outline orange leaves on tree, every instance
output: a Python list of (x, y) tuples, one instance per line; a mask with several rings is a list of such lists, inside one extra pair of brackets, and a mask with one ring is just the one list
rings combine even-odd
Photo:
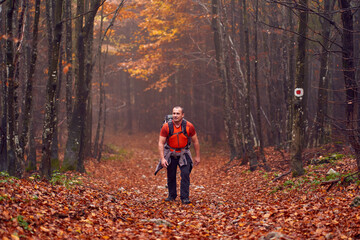
[(148, 89), (156, 89), (160, 91), (167, 86), (168, 76), (171, 76), (174, 71), (184, 64), (185, 60), (184, 55), (187, 51), (191, 51), (187, 42), (188, 40), (186, 36), (192, 32), (194, 27), (193, 23), (196, 19), (195, 14), (192, 14), (194, 2), (187, 0), (176, 1), (168, 0), (163, 1), (158, 0), (146, 1), (137, 0), (138, 5), (137, 9), (141, 9), (140, 16), (137, 20), (139, 29), (135, 34), (133, 43), (135, 43), (134, 49), (137, 49), (137, 55), (126, 63), (127, 70), (133, 78), (134, 77), (146, 80), (153, 79), (156, 80), (149, 83)]

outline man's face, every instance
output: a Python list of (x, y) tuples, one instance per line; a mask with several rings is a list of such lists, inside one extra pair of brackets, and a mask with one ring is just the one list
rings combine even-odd
[(184, 116), (184, 114), (181, 109), (182, 108), (174, 108), (172, 114), (174, 123), (175, 122), (180, 122)]

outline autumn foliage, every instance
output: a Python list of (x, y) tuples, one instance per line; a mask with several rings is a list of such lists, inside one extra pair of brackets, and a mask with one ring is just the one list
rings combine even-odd
[[(275, 149), (266, 149), (266, 155), (273, 171), (269, 172), (260, 171), (250, 172), (247, 166), (239, 166), (238, 161), (229, 166), (226, 150), (221, 147), (214, 149), (202, 142), (202, 163), (192, 171), (190, 194), (192, 205), (182, 205), (179, 199), (172, 203), (163, 202), (167, 194), (166, 183), (166, 173), (163, 169), (156, 177), (154, 171), (157, 161), (156, 134), (150, 134), (143, 137), (116, 137), (108, 140), (106, 152), (101, 163), (89, 159), (85, 164), (87, 173), (82, 175), (66, 174), (55, 174), (50, 182), (38, 179), (35, 174), (25, 179), (17, 179), (5, 176), (0, 176), (0, 235), (4, 239), (189, 239), (257, 239), (272, 233), (283, 239), (357, 239), (360, 233), (360, 218), (358, 207), (349, 206), (359, 190), (358, 177), (354, 175), (346, 179), (347, 173), (355, 172), (356, 162), (348, 155), (338, 155), (337, 159), (318, 165), (306, 165), (307, 173), (302, 177), (295, 179), (288, 175), (276, 181), (271, 181), (287, 170), (288, 155)], [(340, 180), (329, 189), (329, 184), (320, 184), (329, 180), (326, 174), (330, 168), (340, 173), (334, 177)], [(307, 152), (307, 158), (323, 159), (335, 150), (330, 148), (323, 152)]]

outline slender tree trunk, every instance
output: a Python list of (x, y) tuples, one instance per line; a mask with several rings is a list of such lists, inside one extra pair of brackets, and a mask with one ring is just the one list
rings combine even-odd
[(106, 104), (105, 89), (103, 89), (103, 93), (102, 98), (103, 98), (104, 106), (103, 126), (102, 135), (99, 147), (99, 153), (97, 157), (97, 161), (100, 162), (101, 160), (101, 159), (103, 148), (104, 141), (106, 128)]
[(263, 161), (265, 170), (269, 172), (270, 168), (267, 164), (266, 159), (264, 152), (264, 148), (263, 135), (261, 120), (261, 106), (259, 89), (258, 78), (258, 20), (259, 10), (258, 1), (260, 0), (256, 0), (255, 19), (255, 26), (254, 33), (255, 37), (254, 42), (255, 57), (254, 70), (254, 76), (256, 91), (256, 98), (257, 106), (256, 104), (257, 123), (257, 127), (259, 139), (259, 149), (260, 157)]
[(18, 39), (15, 45), (15, 52), (14, 59), (15, 73), (13, 81), (13, 93), (12, 91), (13, 97), (13, 102), (11, 107), (9, 104), (9, 108), (11, 108), (14, 115), (13, 123), (14, 133), (14, 140), (16, 149), (15, 150), (15, 155), (16, 176), (21, 177), (25, 169), (24, 160), (24, 149), (19, 144), (19, 103), (18, 88), (20, 85), (20, 64), (23, 53), (24, 39), (25, 34), (24, 33), (27, 25), (25, 15), (27, 11), (27, 5), (25, 0), (22, 0), (17, 7), (21, 9), (18, 15), (17, 26), (17, 34), (16, 39)]
[(353, 17), (351, 9), (350, 0), (338, 0), (339, 6), (341, 10), (341, 18), (343, 27), (342, 38), (342, 60), (344, 79), (346, 90), (346, 127), (348, 139), (355, 152), (358, 170), (360, 171), (360, 145), (359, 138), (360, 132), (357, 125), (359, 115), (358, 110), (358, 85), (355, 78), (354, 53), (354, 38), (353, 34), (354, 30), (353, 23)]
[[(75, 170), (77, 169), (77, 162), (79, 153), (80, 137), (80, 132), (81, 124), (86, 124), (83, 122), (81, 123), (81, 114), (79, 111), (79, 100), (78, 98), (81, 93), (81, 88), (83, 88), (83, 78), (85, 77), (80, 75), (80, 66), (82, 66), (82, 72), (84, 67), (80, 62), (80, 60), (83, 60), (84, 56), (82, 49), (83, 49), (83, 43), (79, 43), (81, 37), (83, 39), (83, 31), (82, 33), (84, 19), (82, 15), (84, 11), (84, 1), (77, 1), (76, 12), (76, 16), (81, 16), (76, 19), (75, 24), (75, 32), (78, 34), (74, 34), (75, 39), (74, 43), (75, 45), (75, 57), (74, 61), (75, 73), (75, 96), (72, 108), (69, 126), (68, 127), (68, 137), (66, 145), (65, 155), (61, 169), (62, 171)], [(82, 113), (83, 115), (86, 113)]]
[(66, 67), (67, 71), (65, 72), (66, 78), (66, 117), (67, 127), (69, 127), (71, 118), (72, 110), (72, 98), (73, 76), (73, 69), (72, 52), (73, 54), (72, 47), (72, 9), (71, 0), (65, 0), (65, 11), (64, 13), (67, 20), (66, 23), (66, 43), (65, 47), (66, 61), (67, 65)]
[[(30, 119), (29, 136), (29, 153), (27, 159), (27, 171), (36, 171), (37, 169), (37, 164), (36, 157), (37, 159), (36, 150), (36, 143), (35, 139), (36, 131), (36, 126), (33, 117)], [(30, 114), (33, 116), (33, 113)]]
[(59, 63), (58, 70), (58, 80), (57, 87), (55, 95), (55, 113), (54, 126), (54, 130), (52, 142), (51, 147), (51, 172), (57, 171), (60, 169), (59, 154), (59, 125), (58, 127), (59, 119), (59, 101), (61, 89), (63, 75), (62, 72), (62, 65), (63, 57), (62, 59), (63, 53), (62, 49), (60, 46), (59, 60), (58, 65)]
[(252, 171), (256, 170), (258, 163), (257, 157), (254, 151), (254, 141), (251, 135), (251, 109), (250, 111), (251, 102), (250, 98), (251, 94), (251, 88), (250, 81), (251, 83), (250, 74), (250, 52), (249, 33), (249, 29), (247, 19), (246, 0), (243, 0), (243, 16), (245, 36), (245, 46), (246, 76), (246, 90), (244, 106), (245, 106), (245, 114), (244, 133), (246, 152), (246, 156), (247, 160), (250, 164), (250, 170)]
[(330, 36), (330, 22), (327, 20), (328, 19), (331, 20), (333, 15), (329, 12), (333, 9), (335, 1), (333, 0), (324, 1), (324, 13), (327, 19), (326, 19), (319, 19), (322, 23), (322, 45), (323, 45), (320, 56), (320, 71), (319, 80), (318, 95), (317, 110), (315, 118), (314, 133), (314, 146), (320, 146), (326, 142), (326, 135), (325, 117), (327, 114), (328, 95), (329, 77), (328, 70), (329, 67), (328, 60), (330, 44), (329, 40)]
[(127, 105), (127, 122), (126, 127), (129, 135), (133, 134), (132, 133), (132, 129), (133, 115), (132, 111), (131, 94), (131, 80), (128, 73), (125, 72), (124, 74), (125, 76), (126, 90), (127, 88), (126, 95), (126, 100), (128, 104)]
[[(103, 119), (104, 111), (104, 100), (103, 95), (104, 89), (103, 76), (103, 72), (100, 61), (99, 62), (99, 78), (100, 82), (99, 101), (99, 108), (98, 121), (95, 139), (94, 142), (94, 152), (93, 157), (96, 158), (97, 158), (100, 152), (100, 139), (101, 123)], [(99, 55), (99, 60), (101, 59), (101, 55)]]
[[(102, 96), (103, 90), (103, 73), (102, 53), (102, 42), (100, 37), (99, 41), (98, 50), (98, 59), (99, 87), (99, 106), (98, 121), (95, 135), (93, 157), (96, 159), (99, 153), (99, 140), (100, 136), (101, 124), (103, 113), (103, 100)], [(104, 7), (102, 7), (101, 10), (100, 29), (99, 28), (100, 35), (101, 37), (102, 36), (103, 32)]]
[[(91, 79), (92, 63), (89, 59), (93, 59), (86, 55), (91, 53), (92, 45), (92, 34), (94, 23), (94, 19), (101, 2), (100, 0), (92, 0), (90, 7), (91, 11), (87, 14), (86, 20), (83, 26), (83, 17), (79, 17), (78, 22), (76, 25), (78, 30), (77, 49), (76, 59), (78, 64), (76, 78), (76, 93), (74, 107), (68, 132), (69, 132), (66, 147), (65, 155), (62, 167), (62, 171), (71, 170), (76, 170), (80, 172), (85, 172), (84, 163), (85, 128), (86, 120), (87, 108)], [(84, 3), (80, 1), (77, 7), (77, 15), (80, 15), (84, 13)]]
[[(86, 54), (86, 63), (85, 68), (86, 66), (85, 75), (86, 83), (88, 87), (88, 94), (86, 112), (87, 112), (86, 117), (85, 130), (84, 128), (85, 132), (84, 153), (84, 158), (89, 157), (91, 156), (92, 138), (92, 97), (91, 93), (92, 89), (91, 79), (92, 81), (93, 68), (94, 64), (93, 63), (93, 48), (94, 32), (94, 28), (95, 27), (91, 26), (89, 35), (85, 41), (86, 41), (86, 50), (85, 48)], [(86, 19), (87, 23), (88, 19)]]
[(230, 160), (234, 159), (237, 155), (234, 133), (234, 125), (232, 122), (233, 120), (231, 116), (231, 98), (230, 83), (225, 62), (226, 61), (225, 50), (224, 35), (225, 35), (222, 24), (220, 18), (220, 0), (212, 0), (212, 12), (213, 16), (212, 21), (212, 26), (214, 33), (214, 40), (216, 56), (216, 64), (218, 73), (223, 85), (223, 93), (224, 113), (224, 120), (226, 133), (230, 150)]
[[(294, 113), (293, 108), (293, 103), (294, 79), (294, 74), (295, 58), (294, 60), (295, 54), (295, 50), (294, 46), (295, 40), (294, 34), (290, 34), (287, 46), (289, 50), (288, 51), (288, 88), (287, 99), (285, 99), (286, 103), (286, 142), (286, 146), (290, 148), (292, 136), (293, 118)], [(293, 32), (294, 31), (293, 10), (289, 8), (288, 9), (288, 14), (289, 30)]]
[[(290, 163), (293, 176), (299, 176), (304, 174), (304, 171), (302, 159), (302, 153), (304, 145), (304, 139), (306, 123), (307, 104), (306, 103), (307, 95), (307, 91), (304, 91), (304, 96), (300, 97), (296, 97), (294, 101), (294, 108), (293, 135), (292, 139), (291, 148), (291, 159)], [(305, 76), (306, 60), (306, 40), (308, 15), (307, 12), (307, 0), (300, 0), (300, 8), (299, 12), (300, 20), (299, 18), (298, 38), (297, 42), (298, 42), (296, 65), (296, 76), (295, 87), (298, 88), (307, 89), (307, 80)]]
[(49, 70), (47, 86), (47, 93), (46, 97), (47, 99), (45, 107), (45, 116), (42, 139), (43, 147), (42, 146), (41, 174), (43, 177), (50, 178), (51, 176), (51, 148), (53, 136), (54, 131), (56, 122), (56, 110), (55, 106), (56, 102), (56, 92), (58, 81), (58, 65), (60, 48), (62, 32), (62, 24), (61, 20), (63, 7), (63, 0), (56, 0), (55, 3), (51, 3), (47, 4), (47, 14), (48, 22), (49, 26), (53, 26), (53, 31), (49, 30), (48, 34), (51, 35), (51, 39), (49, 35), (49, 47), (50, 51)]
[(16, 10), (15, 5), (15, 1), (11, 0), (6, 2), (6, 33), (7, 37), (6, 42), (6, 57), (5, 55), (6, 63), (6, 75), (5, 84), (7, 84), (7, 135), (7, 144), (8, 170), (9, 174), (13, 176), (17, 176), (22, 173), (17, 173), (17, 166), (17, 161), (15, 151), (16, 147), (15, 142), (16, 129), (15, 128), (16, 124), (15, 122), (16, 116), (15, 101), (16, 93), (15, 78), (14, 80), (15, 74), (14, 50), (13, 37), (13, 21), (14, 13)]
[(26, 146), (28, 141), (29, 133), (29, 126), (32, 118), (33, 98), (33, 89), (34, 77), (37, 59), (38, 33), (39, 22), (40, 16), (40, 0), (35, 0), (35, 9), (34, 22), (32, 36), (32, 43), (30, 57), (30, 61), (29, 68), (27, 76), (25, 90), (24, 105), (23, 116), (22, 131), (20, 139), (20, 147), (22, 148), (22, 152), (24, 152)]
[[(8, 110), (7, 112), (8, 106), (8, 86), (7, 71), (0, 71), (1, 75), (0, 77), (2, 89), (1, 87), (1, 119), (0, 134), (1, 138), (0, 153), (0, 171), (8, 171), (7, 140), (7, 126)], [(6, 35), (7, 33), (8, 20), (7, 19), (8, 14), (0, 14), (0, 28), (1, 26), (0, 33), (2, 35)], [(1, 63), (6, 64), (6, 51), (0, 51), (0, 57)], [(0, 41), (0, 45), (1, 49), (7, 49), (7, 41)]]

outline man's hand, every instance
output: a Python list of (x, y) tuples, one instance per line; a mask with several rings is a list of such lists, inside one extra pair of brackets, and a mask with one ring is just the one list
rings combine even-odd
[(168, 164), (167, 160), (164, 158), (162, 158), (161, 161), (161, 165), (165, 168), (167, 168)]
[(194, 159), (194, 162), (195, 166), (199, 165), (200, 161), (200, 157), (198, 156), (197, 155)]
[(191, 137), (193, 144), (194, 142), (195, 153), (196, 151), (196, 157), (192, 160), (194, 160), (194, 165), (197, 166), (200, 162), (200, 146), (199, 141), (196, 133), (193, 137), (192, 135), (192, 139)]

